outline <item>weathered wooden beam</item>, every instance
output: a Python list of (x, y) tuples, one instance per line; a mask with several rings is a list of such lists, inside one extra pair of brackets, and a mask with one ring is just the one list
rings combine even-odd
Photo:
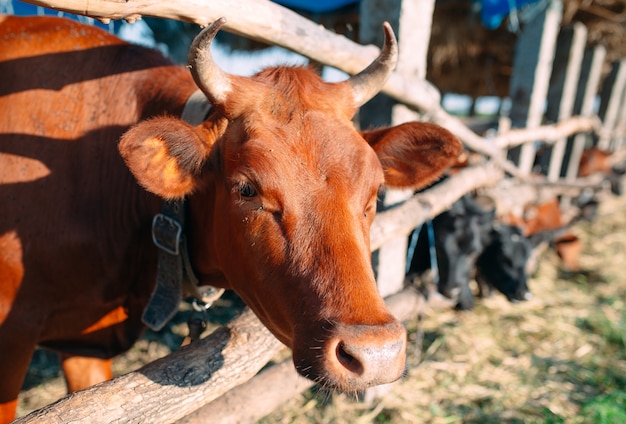
[[(351, 74), (358, 73), (378, 55), (379, 49), (373, 45), (363, 46), (324, 28), (317, 24), (286, 8), (267, 0), (230, 0), (212, 1), (190, 0), (170, 0), (166, 2), (153, 0), (25, 0), (29, 3), (71, 13), (93, 17), (102, 21), (114, 19), (136, 20), (144, 16), (150, 16), (190, 22), (205, 26), (221, 17), (228, 19), (223, 30), (270, 44), (280, 46), (299, 53), (317, 62), (337, 68)], [(439, 103), (438, 91), (424, 80), (410, 82), (418, 87), (412, 92), (420, 92), (422, 97), (429, 99), (416, 107), (429, 107), (432, 102)]]
[(590, 116), (576, 116), (562, 120), (554, 124), (540, 126), (533, 128), (525, 128), (511, 129), (504, 133), (493, 138), (491, 142), (500, 148), (508, 148), (539, 140), (543, 143), (549, 144), (577, 133), (601, 132), (601, 122), (597, 116), (592, 115)]
[(624, 94), (626, 91), (626, 58), (614, 63), (611, 72), (603, 83), (599, 114), (602, 121), (603, 130), (596, 144), (600, 149), (607, 150), (614, 148), (613, 132), (617, 126), (620, 112), (624, 98)]
[[(197, 0), (173, 0), (166, 2), (139, 0), (127, 0), (122, 3), (117, 0), (24, 0), (29, 3), (102, 19), (137, 19), (144, 15), (193, 22), (203, 26), (224, 15), (228, 20), (225, 30), (295, 51), (319, 63), (337, 68), (351, 74), (359, 72), (377, 56), (379, 49), (373, 45), (363, 46), (325, 29), (290, 10), (266, 0), (229, 0), (205, 2)], [(522, 179), (527, 177), (512, 163), (501, 157), (500, 150), (505, 142), (494, 143), (474, 133), (459, 118), (450, 115), (442, 109), (440, 93), (427, 81), (416, 78), (407, 78), (395, 71), (389, 79), (382, 92), (413, 109), (424, 113), (428, 120), (443, 126), (455, 134), (470, 150), (486, 155), (509, 174)], [(514, 143), (521, 144), (532, 139), (520, 135)]]
[[(380, 29), (383, 22), (390, 22), (398, 37), (399, 57), (395, 72), (408, 79), (424, 80), (426, 75), (427, 56), (434, 5), (434, 0), (361, 0), (359, 7), (360, 11), (359, 38), (360, 43), (381, 45), (383, 41)], [(402, 289), (405, 273), (408, 239), (403, 235), (390, 240), (372, 254), (372, 262), (378, 288), (382, 296), (387, 296)], [(360, 128), (367, 128), (401, 124), (406, 122), (420, 120), (420, 114), (384, 95), (379, 95), (361, 107), (359, 112)], [(378, 202), (379, 211), (391, 208), (414, 195), (411, 190), (387, 189)]]
[(314, 385), (313, 382), (298, 375), (290, 357), (281, 362), (266, 369), (245, 383), (233, 389), (224, 395), (177, 422), (177, 424), (204, 424), (208, 422), (223, 424), (242, 424), (253, 423), (273, 412), (281, 405)]
[(406, 236), (428, 218), (432, 218), (446, 210), (457, 200), (468, 192), (483, 187), (494, 185), (501, 181), (504, 175), (501, 169), (492, 163), (479, 167), (472, 167), (464, 169), (454, 176), (421, 193), (417, 194), (410, 199), (391, 209), (377, 214), (370, 232), (370, 244), (372, 250), (379, 248), (386, 240), (398, 236)]
[[(381, 45), (380, 29), (382, 22), (388, 21), (394, 24), (398, 39), (399, 59), (395, 73), (409, 80), (426, 80), (428, 51), (435, 0), (360, 0), (360, 21), (359, 36), (362, 43)], [(408, 239), (405, 234), (398, 234), (372, 253), (372, 264), (376, 277), (378, 289), (382, 296), (387, 296), (400, 291), (404, 285)], [(396, 125), (420, 119), (419, 113), (403, 104), (391, 101), (388, 96), (379, 95), (361, 107), (359, 114), (361, 128), (386, 125)], [(379, 201), (379, 209), (384, 211), (410, 198), (413, 194), (411, 190), (400, 190), (388, 189)], [(380, 397), (381, 390), (390, 390), (391, 385), (385, 385), (385, 389), (377, 388), (367, 391), (366, 397)]]
[[(572, 116), (584, 53), (587, 37), (587, 29), (582, 23), (577, 23), (562, 29), (558, 37), (554, 63), (548, 91), (548, 101), (546, 115), (547, 121), (559, 122)], [(547, 174), (549, 181), (556, 181), (562, 176), (561, 172), (566, 150), (567, 137), (562, 137), (556, 141), (554, 145), (546, 151), (544, 163), (548, 164)]]
[(54, 403), (19, 419), (14, 423), (81, 423), (90, 424), (95, 422), (154, 423), (173, 422), (191, 413), (203, 405), (217, 398), (232, 388), (250, 379), (281, 349), (282, 345), (260, 322), (251, 311), (247, 311), (207, 337), (147, 365), (136, 371), (69, 395)]
[[(594, 105), (601, 79), (602, 69), (606, 55), (606, 47), (599, 45), (587, 48), (584, 54), (578, 88), (573, 113), (580, 116), (589, 117), (593, 116), (594, 110)], [(566, 153), (569, 157), (569, 162), (565, 176), (568, 181), (572, 181), (577, 178), (580, 161), (583, 152), (588, 138), (591, 137), (589, 133), (580, 132), (572, 138), (570, 147)]]

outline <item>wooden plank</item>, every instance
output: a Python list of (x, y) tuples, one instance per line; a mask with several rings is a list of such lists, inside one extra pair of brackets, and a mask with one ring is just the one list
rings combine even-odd
[(614, 132), (615, 142), (613, 151), (618, 151), (626, 149), (626, 87), (624, 88), (620, 109), (619, 117), (614, 128)]
[[(595, 100), (599, 89), (602, 72), (602, 68), (606, 57), (606, 48), (600, 44), (586, 49), (583, 59), (579, 81), (579, 85), (573, 111), (574, 114), (586, 117), (591, 117), (594, 113)], [(587, 142), (590, 137), (589, 133), (580, 132), (573, 137), (566, 150), (567, 166), (564, 174), (567, 181), (574, 181), (577, 177), (581, 156)]]
[(611, 72), (604, 81), (602, 88), (599, 115), (602, 121), (602, 131), (596, 143), (599, 148), (604, 150), (608, 150), (612, 148), (612, 133), (616, 126), (619, 115), (621, 105), (623, 101), (623, 97), (626, 84), (626, 58), (620, 61), (613, 63)]
[[(560, 0), (552, 0), (546, 9), (524, 24), (523, 30), (518, 39), (515, 50), (513, 75), (511, 79), (510, 94), (512, 105), (510, 116), (513, 127), (522, 127), (533, 128), (540, 125), (544, 114), (544, 109), (553, 62), (557, 37), (562, 15), (562, 4)], [(530, 174), (535, 155), (535, 146), (530, 143), (509, 151), (509, 158), (517, 163), (522, 173)]]
[[(377, 284), (380, 294), (384, 297), (392, 294), (402, 289), (404, 281), (406, 264), (406, 259), (408, 248), (408, 236), (401, 235), (388, 241), (378, 250), (372, 253), (372, 264), (376, 277)], [(380, 212), (391, 210), (411, 197), (414, 193), (410, 190), (405, 190), (387, 189), (380, 202), (378, 208)]]
[(265, 328), (251, 311), (246, 309), (242, 314), (225, 326), (218, 329), (213, 333), (165, 357), (150, 363), (138, 370), (69, 395), (56, 402), (19, 419), (14, 423), (111, 423), (116, 422), (148, 424), (153, 423), (175, 422), (254, 376), (282, 348), (282, 344)]
[[(562, 29), (557, 40), (557, 44), (554, 63), (548, 93), (548, 103), (545, 117), (550, 121), (558, 122), (571, 117), (573, 111), (587, 37), (587, 29), (582, 23), (576, 23), (571, 26)], [(548, 181), (557, 181), (561, 176), (562, 164), (566, 148), (567, 138), (561, 138), (548, 150), (549, 162), (547, 175)]]

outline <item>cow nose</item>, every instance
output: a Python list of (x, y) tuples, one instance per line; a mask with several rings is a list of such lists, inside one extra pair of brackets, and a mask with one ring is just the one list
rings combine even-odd
[(381, 325), (346, 325), (340, 324), (335, 327), (334, 337), (330, 339), (327, 347), (329, 368), (335, 372), (337, 380), (345, 382), (346, 387), (355, 390), (361, 390), (374, 385), (389, 383), (398, 379), (403, 375), (405, 368), (406, 344), (406, 330), (401, 323), (396, 321)]

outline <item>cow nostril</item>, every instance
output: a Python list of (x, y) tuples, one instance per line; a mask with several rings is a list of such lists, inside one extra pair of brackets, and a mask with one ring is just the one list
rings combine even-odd
[(363, 365), (358, 359), (346, 351), (344, 344), (341, 342), (337, 344), (336, 351), (336, 355), (339, 362), (342, 365), (348, 370), (353, 373), (359, 375), (363, 374), (364, 370)]

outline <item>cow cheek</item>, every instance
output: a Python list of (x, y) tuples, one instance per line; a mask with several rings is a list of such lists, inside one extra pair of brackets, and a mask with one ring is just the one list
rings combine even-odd
[(216, 228), (220, 235), (222, 248), (218, 246), (217, 252), (221, 266), (231, 287), (244, 301), (264, 324), (281, 342), (291, 347), (293, 342), (293, 328), (291, 324), (294, 320), (288, 307), (296, 300), (289, 296), (286, 283), (285, 254), (286, 249), (284, 240), (281, 239), (281, 232), (263, 212), (242, 213), (236, 210), (227, 215), (225, 222), (229, 223)]
[(288, 299), (275, 291), (267, 291), (260, 293), (245, 288), (241, 291), (237, 291), (248, 307), (250, 307), (255, 314), (267, 329), (279, 340), (288, 347), (294, 349), (294, 337), (293, 318), (286, 308), (288, 304)]

